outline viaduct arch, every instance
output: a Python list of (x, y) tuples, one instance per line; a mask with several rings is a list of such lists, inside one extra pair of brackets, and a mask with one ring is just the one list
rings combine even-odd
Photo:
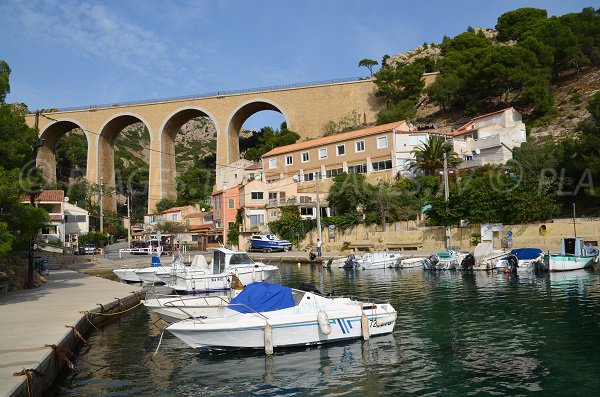
[[(219, 175), (219, 169), (239, 159), (239, 133), (244, 122), (252, 115), (263, 110), (272, 110), (283, 114), (289, 128), (300, 134), (302, 139), (316, 137), (322, 135), (325, 124), (332, 120), (336, 121), (354, 111), (362, 115), (367, 123), (374, 122), (378, 111), (386, 104), (374, 95), (376, 87), (371, 79), (301, 84), (290, 86), (231, 92), (220, 92), (199, 96), (74, 108), (28, 115), (26, 119), (29, 126), (39, 128), (39, 136), (45, 140), (43, 145), (38, 151), (37, 162), (47, 179), (56, 181), (56, 164), (54, 149), (61, 136), (76, 128), (83, 129), (88, 143), (86, 179), (92, 183), (102, 183), (114, 186), (115, 181), (114, 158), (114, 143), (117, 136), (126, 126), (142, 121), (150, 134), (150, 150), (148, 194), (148, 210), (153, 211), (157, 202), (164, 198), (176, 199), (175, 180), (176, 173), (175, 154), (175, 136), (180, 127), (188, 121), (197, 117), (207, 117), (214, 123), (217, 134), (217, 179)], [(117, 210), (114, 198), (102, 200), (106, 210)]]

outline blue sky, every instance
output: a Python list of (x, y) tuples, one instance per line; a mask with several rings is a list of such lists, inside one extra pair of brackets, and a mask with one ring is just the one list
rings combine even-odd
[[(587, 6), (599, 6), (590, 0), (431, 0), (426, 2), (397, 0), (310, 0), (296, 1), (274, 0), (171, 0), (107, 0), (103, 1), (69, 0), (0, 0), (0, 55), (11, 67), (9, 102), (23, 102), (31, 109), (79, 106), (189, 95), (220, 91), (351, 77), (368, 76), (368, 69), (356, 67), (360, 59), (369, 58), (380, 61), (384, 54), (392, 55), (410, 50), (426, 42), (440, 42), (444, 34), (453, 37), (471, 26), (494, 27), (498, 16), (507, 11), (526, 6), (546, 9), (552, 16), (578, 11)], [(245, 124), (245, 128), (259, 128), (266, 123), (280, 122), (268, 114), (254, 116)]]

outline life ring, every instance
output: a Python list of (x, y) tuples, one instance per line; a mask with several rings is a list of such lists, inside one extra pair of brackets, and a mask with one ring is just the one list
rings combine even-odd
[(546, 235), (548, 230), (547, 229), (546, 225), (544, 224), (540, 226), (539, 230), (539, 234), (543, 236), (545, 236)]

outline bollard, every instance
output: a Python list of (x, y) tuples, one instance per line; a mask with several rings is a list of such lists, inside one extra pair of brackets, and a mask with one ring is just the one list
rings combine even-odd
[(264, 340), (265, 354), (268, 355), (272, 355), (274, 350), (273, 345), (272, 329), (271, 325), (267, 323), (265, 327), (264, 334)]

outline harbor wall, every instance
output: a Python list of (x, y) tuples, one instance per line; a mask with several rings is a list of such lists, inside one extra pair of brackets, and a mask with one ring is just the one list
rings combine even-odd
[[(422, 227), (413, 221), (387, 224), (385, 232), (379, 225), (359, 225), (354, 228), (344, 231), (322, 227), (323, 252), (341, 251), (345, 247), (344, 251), (387, 250), (409, 251), (424, 250), (444, 250), (445, 234), (445, 227)], [(561, 238), (577, 235), (593, 245), (597, 246), (600, 241), (600, 218), (577, 218), (574, 223), (572, 219), (555, 219), (545, 222), (511, 225), (503, 225), (500, 231), (494, 232), (493, 248), (508, 248), (510, 241), (513, 248), (526, 247), (535, 247), (547, 251), (556, 251), (560, 249)], [(460, 247), (461, 250), (471, 251), (475, 248), (471, 240), (481, 235), (481, 225), (468, 225), (460, 227), (451, 227), (451, 246)], [(301, 248), (306, 247), (315, 247), (317, 233), (314, 229), (300, 244)]]

